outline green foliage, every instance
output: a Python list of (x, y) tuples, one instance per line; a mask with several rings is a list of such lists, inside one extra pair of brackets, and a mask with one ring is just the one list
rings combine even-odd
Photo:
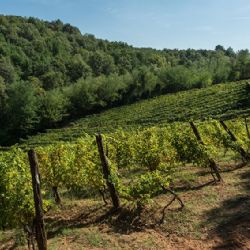
[[(231, 118), (235, 118), (239, 116), (248, 116), (250, 112), (249, 92), (247, 86), (247, 82), (243, 81), (241, 82), (221, 84), (198, 90), (187, 91), (169, 95), (165, 95), (155, 98), (138, 102), (134, 104), (108, 110), (99, 114), (88, 116), (77, 121), (66, 128), (48, 130), (47, 133), (40, 134), (31, 137), (22, 143), (30, 145), (49, 144), (52, 142), (69, 141), (75, 141), (82, 136), (83, 131), (92, 134), (100, 132), (102, 133), (113, 132), (120, 128), (126, 131), (135, 130), (142, 127), (163, 126), (168, 125), (170, 122), (196, 120), (203, 120), (209, 117), (213, 118), (226, 120)], [(97, 99), (91, 99), (92, 95), (84, 93), (85, 89), (80, 91), (83, 86), (92, 90), (93, 85), (84, 86), (85, 81), (76, 85), (74, 89), (75, 93), (78, 93), (79, 100), (74, 100), (75, 108), (84, 112), (83, 104), (87, 101), (89, 106), (97, 103)], [(130, 81), (129, 74), (126, 81)], [(110, 75), (110, 79), (114, 78)], [(117, 77), (113, 79), (120, 79)]]
[[(107, 148), (106, 152), (110, 167), (109, 181), (113, 183), (118, 193), (124, 201), (131, 202), (141, 206), (147, 204), (157, 195), (163, 192), (170, 184), (176, 171), (180, 171), (185, 164), (191, 164), (203, 167), (208, 167), (208, 160), (211, 155), (217, 158), (222, 148), (227, 149), (228, 147), (237, 155), (239, 147), (249, 148), (250, 142), (246, 132), (244, 120), (236, 119), (226, 123), (239, 140), (230, 144), (230, 139), (216, 120), (211, 120), (198, 123), (198, 128), (206, 145), (201, 145), (196, 139), (188, 123), (174, 123), (164, 127), (153, 127), (130, 132), (119, 129), (114, 133), (104, 135), (104, 143)], [(73, 143), (63, 143), (42, 147), (37, 147), (36, 151), (38, 156), (42, 187), (44, 198), (44, 210), (52, 203), (46, 198), (53, 187), (70, 191), (83, 190), (90, 194), (107, 189), (103, 176), (101, 163), (94, 136), (85, 134), (82, 138)], [(27, 154), (18, 148), (11, 148), (8, 152), (0, 152), (0, 210), (1, 214), (0, 223), (0, 228), (10, 228), (27, 224), (31, 224), (34, 213), (34, 209), (31, 185), (31, 179)]]
[(86, 78), (92, 74), (92, 70), (89, 65), (85, 62), (80, 54), (77, 54), (70, 60), (67, 66), (68, 70), (68, 74), (72, 82), (74, 82), (78, 80), (80, 78)]
[(30, 83), (17, 82), (10, 85), (10, 86), (7, 92), (8, 97), (6, 107), (7, 113), (6, 111), (6, 116), (8, 123), (6, 126), (10, 134), (18, 136), (22, 136), (36, 127), (40, 120), (38, 113), (39, 108), (40, 104), (38, 100), (38, 91), (37, 87)]
[[(24, 225), (28, 224), (32, 224), (34, 212), (33, 198), (31, 178), (28, 162), (27, 155), (22, 150), (18, 149), (14, 149), (8, 152), (0, 154), (0, 214), (1, 212), (0, 221), (0, 228), (18, 227)], [(45, 209), (46, 207), (46, 201), (45, 203)]]
[(138, 204), (143, 205), (149, 201), (151, 199), (157, 194), (161, 192), (162, 192), (162, 187), (168, 187), (170, 182), (170, 176), (166, 175), (165, 176), (159, 171), (152, 171), (154, 172), (149, 172), (141, 175), (133, 180), (127, 191), (130, 198), (134, 200)]
[(68, 88), (65, 92), (69, 99), (71, 104), (71, 113), (83, 115), (88, 113), (94, 110), (99, 110), (105, 107), (109, 107), (118, 102), (122, 99), (122, 95), (126, 86), (126, 82), (132, 82), (131, 76), (127, 75), (120, 76), (113, 74), (107, 77), (101, 76), (94, 78), (87, 78), (86, 80), (82, 78), (77, 81), (77, 83)]
[[(19, 139), (38, 130), (43, 130), (57, 125), (59, 120), (65, 121), (74, 119), (80, 116), (97, 112), (105, 108), (113, 107), (162, 94), (197, 88), (207, 87), (216, 83), (250, 78), (250, 56), (248, 50), (241, 50), (236, 53), (230, 48), (226, 49), (219, 45), (213, 50), (169, 50), (165, 49), (161, 51), (149, 48), (135, 48), (121, 42), (112, 42), (95, 38), (93, 35), (80, 33), (79, 29), (68, 24), (63, 24), (60, 20), (45, 22), (35, 18), (25, 18), (13, 16), (0, 16), (0, 65), (1, 89), (6, 89), (4, 100), (0, 93), (2, 120), (0, 124), (0, 144), (11, 144)], [(46, 101), (42, 98), (38, 98), (38, 105), (33, 105), (32, 101), (25, 103), (27, 111), (23, 112), (23, 105), (15, 109), (15, 117), (10, 115), (10, 111), (5, 103), (7, 99), (12, 104), (15, 97), (12, 93), (12, 87), (16, 82), (30, 89), (30, 83), (34, 84), (40, 88), (39, 92), (55, 90), (56, 94), (59, 88), (61, 93), (68, 102), (65, 108), (57, 94), (56, 98), (60, 107), (57, 114), (49, 118), (43, 116), (45, 112), (36, 112), (31, 106), (43, 106)], [(13, 123), (15, 124), (15, 133), (8, 125)], [(32, 120), (27, 109), (34, 111)], [(47, 94), (47, 100), (56, 103)], [(20, 124), (20, 117), (22, 116), (25, 124)]]
[[(193, 134), (190, 127), (186, 127), (180, 126), (178, 128), (173, 131), (174, 135), (171, 140), (172, 146), (176, 149), (177, 153), (177, 157), (178, 161), (185, 163), (191, 163), (195, 165), (202, 166), (206, 166), (208, 162), (209, 156), (208, 152), (207, 154), (206, 146), (200, 144), (197, 140)], [(182, 130), (182, 132), (181, 133), (178, 131)]]
[(46, 147), (41, 147), (37, 148), (38, 157), (41, 167), (41, 175), (47, 177), (44, 180), (44, 186), (47, 190), (51, 190), (54, 187), (59, 187), (57, 188), (65, 187), (69, 190), (74, 189), (72, 190), (81, 189), (90, 190), (91, 188), (96, 190), (103, 189), (104, 185), (105, 185), (103, 180), (99, 156), (97, 150), (97, 146), (93, 142), (93, 138), (86, 135), (85, 140), (78, 140), (78, 142), (73, 144), (66, 143), (62, 143), (58, 145), (53, 145)]
[(5, 86), (4, 81), (2, 77), (0, 77), (0, 113), (3, 114), (5, 112), (6, 108), (7, 93), (6, 92), (6, 84)]
[(63, 119), (67, 114), (67, 108), (69, 103), (68, 99), (64, 96), (62, 92), (58, 90), (52, 90), (47, 92), (45, 92), (41, 97), (40, 95), (41, 101), (41, 106), (39, 111), (39, 115), (41, 118), (41, 123), (42, 127), (48, 125), (52, 126), (54, 124), (63, 120)]
[(58, 72), (51, 71), (47, 72), (41, 76), (42, 84), (44, 88), (44, 89), (48, 90), (53, 89), (60, 87), (62, 87), (64, 85), (63, 76), (61, 72)]
[(198, 81), (198, 80), (195, 73), (191, 70), (182, 65), (181, 65), (170, 68), (167, 68), (166, 70), (162, 72), (161, 79), (164, 84), (166, 89), (170, 92), (175, 92), (183, 90), (190, 89), (196, 85)]
[(0, 75), (4, 80), (7, 84), (11, 83), (15, 80), (16, 76), (15, 70), (12, 64), (11, 65), (11, 61), (6, 58), (0, 58)]
[(89, 61), (90, 61), (90, 65), (92, 68), (95, 75), (96, 76), (100, 76), (101, 74), (108, 75), (115, 72), (115, 67), (113, 59), (111, 56), (106, 54), (106, 55), (101, 51), (96, 51), (98, 52), (94, 52)]

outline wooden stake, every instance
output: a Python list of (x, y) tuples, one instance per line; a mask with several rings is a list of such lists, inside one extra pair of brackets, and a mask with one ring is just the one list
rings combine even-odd
[(55, 185), (53, 188), (52, 186), (52, 191), (55, 201), (57, 205), (61, 205), (61, 200), (60, 196), (58, 192), (58, 189)]
[(110, 173), (109, 164), (106, 156), (104, 152), (104, 148), (103, 143), (102, 136), (103, 135), (99, 134), (97, 135), (96, 136), (96, 140), (98, 147), (98, 149), (102, 165), (103, 173), (103, 175), (106, 181), (107, 186), (109, 190), (113, 205), (114, 208), (117, 209), (120, 207), (120, 202), (119, 197), (115, 188), (114, 184), (111, 182), (110, 177)]
[[(237, 142), (237, 139), (235, 135), (233, 134), (225, 123), (225, 122), (221, 120), (220, 123), (224, 129), (228, 134), (230, 137), (232, 141)], [(243, 158), (247, 161), (249, 161), (250, 160), (250, 156), (239, 144), (238, 151)]]
[(41, 191), (40, 184), (40, 178), (38, 166), (38, 162), (36, 154), (34, 150), (29, 150), (28, 154), (30, 165), (30, 169), (32, 177), (32, 183), (34, 199), (35, 209), (35, 224), (36, 240), (38, 245), (38, 249), (41, 250), (47, 250), (47, 239), (45, 230), (43, 214), (42, 201)]
[(247, 118), (246, 117), (244, 118), (246, 130), (248, 138), (249, 140), (250, 138), (250, 133), (247, 121)]
[[(218, 181), (222, 181), (222, 178), (219, 172), (219, 171), (218, 167), (216, 163), (212, 158), (208, 158), (209, 164), (209, 166), (212, 172), (211, 175), (212, 173), (213, 178), (216, 178), (213, 176), (213, 172), (214, 172), (218, 180)], [(204, 142), (203, 141), (197, 128), (193, 122), (191, 120), (190, 125), (191, 127), (197, 139), (197, 140), (200, 144), (205, 146)]]

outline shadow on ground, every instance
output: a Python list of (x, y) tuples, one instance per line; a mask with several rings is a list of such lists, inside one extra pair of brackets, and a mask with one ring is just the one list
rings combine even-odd
[[(86, 228), (90, 226), (95, 226), (103, 228), (109, 228), (112, 232), (120, 234), (129, 234), (135, 232), (140, 232), (149, 229), (161, 230), (162, 226), (159, 222), (162, 216), (166, 217), (171, 224), (167, 224), (162, 227), (168, 227), (166, 231), (167, 233), (171, 232), (171, 228), (179, 234), (179, 225), (182, 230), (191, 225), (190, 218), (196, 220), (195, 215), (188, 210), (181, 212), (177, 209), (178, 204), (175, 204), (173, 210), (165, 216), (162, 203), (153, 207), (154, 209), (143, 210), (124, 207), (117, 211), (113, 211), (110, 205), (97, 204), (93, 206), (93, 204), (83, 205), (82, 208), (78, 206), (73, 212), (67, 211), (66, 215), (61, 213), (46, 218), (48, 233), (48, 238), (53, 238), (61, 234), (66, 229)], [(233, 178), (227, 179), (228, 183), (218, 185), (224, 189), (228, 189), (228, 191), (224, 190), (218, 196), (222, 195), (221, 200), (224, 200), (219, 206), (210, 210), (205, 212), (201, 217), (203, 221), (201, 224), (202, 228), (208, 233), (208, 241), (212, 242), (211, 249), (224, 249), (228, 250), (233, 249), (250, 249), (250, 166), (239, 166), (223, 172), (233, 172)], [(193, 190), (197, 191), (207, 186), (213, 187), (215, 184), (209, 181), (209, 178), (201, 179), (208, 181), (198, 186), (186, 187), (184, 193), (188, 190)], [(169, 195), (164, 196), (159, 199), (167, 204), (171, 198)], [(233, 185), (233, 190), (238, 189), (234, 197), (230, 190), (231, 185)], [(192, 199), (192, 194), (184, 195), (186, 200)], [(227, 193), (230, 193), (230, 198), (226, 198)], [(201, 191), (200, 195), (204, 195)]]
[[(58, 235), (63, 234), (63, 230), (82, 228), (86, 228), (90, 226), (94, 226), (107, 225), (114, 233), (125, 234), (130, 234), (134, 232), (141, 232), (147, 229), (151, 229), (155, 228), (161, 224), (165, 216), (166, 211), (170, 210), (172, 212), (180, 212), (181, 208), (178, 202), (169, 194), (162, 194), (167, 205), (163, 206), (155, 206), (153, 210), (152, 207), (146, 208), (138, 207), (124, 206), (117, 210), (112, 209), (111, 205), (91, 205), (88, 207), (84, 206), (83, 211), (76, 210), (70, 214), (70, 212), (65, 216), (60, 215), (46, 218), (46, 221), (49, 239), (56, 237)], [(175, 205), (170, 205), (172, 203)]]
[(209, 235), (210, 238), (219, 237), (220, 241), (219, 245), (218, 245), (212, 249), (250, 249), (250, 194), (250, 170), (248, 166), (248, 170), (238, 174), (241, 181), (238, 185), (242, 186), (242, 194), (238, 195), (234, 197), (224, 201), (220, 207), (211, 210), (207, 213), (205, 215), (207, 218), (206, 224), (216, 223), (216, 226)]
[[(141, 211), (138, 209), (131, 209), (124, 207), (118, 210), (114, 210), (109, 206), (99, 205), (99, 206), (88, 208), (84, 208), (84, 212), (76, 214), (75, 216), (70, 216), (69, 219), (63, 218), (47, 218), (46, 222), (48, 226), (48, 238), (53, 238), (58, 235), (62, 234), (64, 229), (71, 229), (87, 227), (93, 225), (106, 224), (113, 229), (113, 231), (117, 233), (126, 234), (138, 231), (142, 231), (146, 228), (151, 228), (155, 226), (152, 222), (151, 224), (142, 222)], [(147, 213), (147, 217), (152, 217), (153, 216)]]

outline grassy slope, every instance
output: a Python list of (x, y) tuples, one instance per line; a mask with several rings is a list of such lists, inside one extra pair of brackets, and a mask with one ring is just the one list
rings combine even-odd
[(71, 141), (82, 136), (84, 132), (90, 133), (103, 132), (110, 132), (117, 128), (121, 127), (127, 129), (143, 126), (159, 126), (169, 122), (180, 121), (186, 121), (192, 119), (196, 120), (201, 119), (205, 119), (209, 117), (227, 119), (243, 115), (250, 115), (250, 109), (249, 94), (247, 90), (247, 83), (243, 81), (242, 82), (230, 83), (215, 85), (205, 89), (200, 89), (182, 92), (174, 94), (165, 95), (133, 104), (111, 109), (101, 113), (83, 118), (73, 123), (69, 127), (60, 129), (53, 129), (49, 130), (44, 134), (40, 134), (29, 138), (26, 142), (29, 146), (42, 144), (48, 144), (60, 141)]

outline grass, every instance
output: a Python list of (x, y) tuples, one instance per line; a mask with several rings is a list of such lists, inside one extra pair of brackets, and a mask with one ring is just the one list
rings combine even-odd
[(108, 246), (108, 242), (104, 239), (102, 235), (98, 230), (93, 230), (93, 229), (91, 230), (85, 234), (85, 236), (89, 244), (94, 247), (106, 247)]
[(21, 143), (31, 146), (45, 145), (62, 141), (73, 141), (87, 133), (92, 134), (99, 132), (106, 133), (114, 131), (118, 128), (122, 128), (128, 130), (140, 127), (161, 126), (169, 122), (195, 120), (207, 119), (208, 117), (225, 119), (229, 119), (250, 114), (250, 108), (248, 83), (245, 81), (240, 82), (221, 84), (202, 89), (198, 89), (160, 96), (155, 98), (137, 102), (137, 103), (107, 110), (99, 114), (91, 115), (76, 121), (67, 127), (59, 129), (50, 129), (43, 133), (31, 137)]
[(92, 227), (88, 229), (86, 228), (85, 230), (76, 228), (63, 228), (60, 233), (57, 237), (51, 240), (51, 245), (52, 245), (54, 249), (58, 249), (57, 246), (61, 244), (65, 244), (66, 241), (68, 245), (70, 245), (74, 244), (80, 246), (80, 244), (93, 248), (104, 247), (104, 248), (108, 247), (108, 241), (103, 236), (97, 228), (93, 227)]

